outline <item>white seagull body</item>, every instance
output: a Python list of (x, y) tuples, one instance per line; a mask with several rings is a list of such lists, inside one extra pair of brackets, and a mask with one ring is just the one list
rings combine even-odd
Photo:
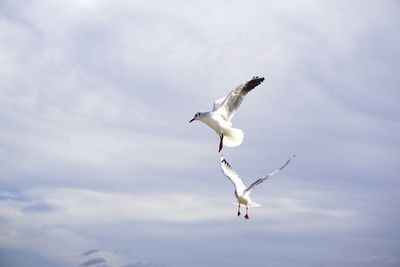
[(241, 205), (246, 206), (246, 210), (245, 219), (249, 219), (248, 212), (248, 207), (257, 207), (261, 205), (251, 200), (250, 195), (256, 186), (266, 180), (270, 177), (276, 174), (281, 170), (287, 166), (295, 155), (294, 154), (291, 158), (286, 161), (284, 165), (263, 177), (253, 182), (247, 189), (242, 180), (233, 168), (229, 164), (224, 158), (225, 157), (221, 156), (221, 169), (224, 175), (228, 177), (235, 187), (235, 194), (238, 204), (238, 211), (237, 215), (239, 216), (241, 215), (240, 210)]
[(230, 147), (238, 146), (242, 143), (244, 136), (242, 129), (233, 128), (232, 125), (231, 120), (236, 110), (240, 105), (245, 95), (265, 80), (263, 79), (265, 78), (256, 76), (240, 85), (233, 90), (226, 96), (215, 101), (212, 111), (196, 113), (193, 119), (188, 122), (191, 122), (197, 120), (201, 121), (206, 124), (216, 132), (220, 137), (219, 151), (221, 151), (223, 145)]

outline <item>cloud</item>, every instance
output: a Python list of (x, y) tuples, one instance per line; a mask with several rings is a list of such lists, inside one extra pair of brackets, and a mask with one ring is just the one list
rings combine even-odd
[[(368, 266), (374, 259), (387, 266), (395, 265), (398, 245), (396, 237), (399, 214), (395, 207), (398, 202), (399, 114), (398, 37), (395, 25), (399, 25), (398, 6), (394, 2), (340, 3), (323, 4), (317, 1), (294, 3), (199, 2), (125, 1), (11, 1), (5, 0), (0, 11), (0, 118), (0, 238), (5, 246), (34, 250), (46, 256), (79, 264), (93, 258), (104, 259), (109, 266), (146, 265), (167, 262), (172, 266), (259, 266), (260, 262), (273, 266)], [(299, 155), (290, 167), (256, 191), (253, 198), (264, 206), (252, 210), (249, 222), (236, 217), (232, 187), (219, 171), (217, 150), (218, 136), (201, 124), (188, 125), (188, 121), (198, 110), (209, 110), (213, 101), (253, 75), (266, 76), (265, 82), (247, 97), (234, 119), (234, 125), (245, 130), (245, 141), (240, 147), (223, 151), (248, 184), (273, 169), (294, 152)]]
[(107, 266), (106, 260), (102, 258), (98, 258), (98, 257), (96, 258), (91, 258), (87, 260), (80, 264), (80, 266)]
[(43, 203), (34, 203), (30, 205), (23, 208), (23, 211), (26, 212), (50, 212), (54, 210), (55, 208), (53, 206)]
[(121, 266), (122, 267), (165, 267), (165, 265), (161, 265), (157, 263), (148, 263), (138, 262), (136, 263), (132, 263)]
[(14, 267), (22, 267), (31, 265), (33, 263), (38, 266), (45, 267), (75, 267), (77, 266), (65, 261), (61, 261), (53, 258), (48, 258), (41, 254), (36, 252), (35, 250), (22, 249), (10, 248), (6, 248), (2, 247), (0, 250), (0, 261), (3, 266)]
[[(24, 244), (35, 244), (40, 246), (42, 252), (71, 261), (78, 261), (78, 255), (105, 259), (110, 267), (137, 262), (148, 262), (140, 259), (148, 259), (152, 262), (164, 262), (163, 258), (153, 258), (136, 245), (142, 242), (147, 246), (152, 246), (153, 242), (165, 242), (171, 239), (177, 241), (185, 236), (188, 240), (227, 238), (234, 232), (240, 231), (244, 220), (236, 218), (231, 189), (221, 196), (203, 195), (140, 195), (121, 193), (99, 192), (79, 189), (50, 188), (28, 191), (23, 193), (28, 202), (9, 201), (1, 203), (2, 217), (6, 219), (2, 224), (0, 234), (5, 242), (17, 246)], [(262, 208), (250, 210), (251, 221), (255, 230), (277, 234), (294, 234), (301, 232), (305, 235), (320, 235), (328, 228), (333, 234), (353, 229), (370, 228), (368, 219), (364, 220), (364, 214), (347, 208), (337, 203), (335, 208), (325, 202), (333, 197), (333, 193), (323, 192), (317, 194), (313, 191), (300, 197), (283, 186), (280, 188), (287, 192), (269, 192), (270, 197), (263, 197), (262, 189), (258, 190), (257, 201), (263, 204)], [(132, 243), (131, 236), (135, 237), (133, 244), (134, 253), (122, 253), (106, 252), (98, 249), (84, 250), (93, 243), (92, 236), (102, 233), (103, 238), (115, 238), (122, 242)], [(26, 211), (26, 207), (39, 200), (56, 208), (49, 212), (34, 213)], [(172, 248), (162, 246), (161, 255), (171, 253), (170, 257), (176, 257), (179, 252)], [(54, 249), (59, 242), (63, 242), (63, 249)], [(41, 231), (42, 225), (46, 225), (46, 232)], [(102, 246), (110, 246), (106, 243), (96, 243)], [(85, 259), (83, 263), (88, 264), (92, 262)], [(278, 196), (286, 193), (286, 197)]]
[[(86, 257), (84, 258), (90, 257), (89, 259), (85, 259), (79, 266), (89, 266), (93, 265), (98, 266), (98, 265), (103, 266), (107, 266), (130, 267), (165, 267), (165, 265), (160, 263), (139, 261), (135, 259), (134, 253), (130, 251), (108, 251), (96, 249), (94, 250), (90, 250), (81, 254)], [(91, 257), (92, 253), (96, 253), (96, 255), (101, 255), (101, 257)]]
[[(225, 220), (231, 217), (232, 211), (228, 208), (235, 207), (230, 203), (231, 194), (220, 196), (185, 194), (138, 194), (134, 195), (123, 193), (111, 193), (78, 189), (48, 188), (29, 191), (24, 193), (30, 201), (24, 204), (9, 201), (2, 204), (5, 209), (13, 210), (24, 213), (24, 217), (31, 215), (31, 220), (41, 220), (43, 215), (38, 213), (39, 218), (32, 212), (36, 207), (40, 210), (45, 207), (43, 211), (51, 211), (46, 215), (54, 223), (66, 223), (72, 225), (89, 225), (99, 220), (110, 223), (125, 220), (150, 220), (170, 222), (180, 222), (203, 221), (212, 219)], [(271, 196), (267, 198), (262, 197), (260, 192), (259, 198), (269, 203), (265, 210), (264, 216), (282, 216), (289, 213), (296, 214), (311, 214), (322, 215), (328, 218), (341, 217), (345, 218), (354, 216), (351, 210), (331, 209), (324, 207), (311, 207), (304, 203), (298, 198)], [(39, 198), (44, 204), (35, 204)], [(132, 210), (130, 203), (137, 203)], [(323, 199), (321, 194), (313, 197)], [(97, 250), (88, 250), (89, 255)], [(47, 206), (54, 207), (48, 210)], [(9, 219), (13, 218), (11, 214)]]
[(84, 256), (88, 256), (95, 253), (101, 251), (97, 249), (92, 249), (87, 251), (86, 251), (81, 254)]

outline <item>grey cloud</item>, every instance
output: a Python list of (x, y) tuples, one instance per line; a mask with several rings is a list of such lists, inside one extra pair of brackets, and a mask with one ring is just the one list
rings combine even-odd
[(131, 263), (124, 265), (120, 266), (123, 267), (166, 267), (166, 265), (157, 263), (147, 263), (141, 262), (137, 262), (135, 263)]
[(23, 194), (21, 191), (9, 190), (2, 190), (4, 191), (0, 191), (0, 201), (12, 201), (25, 202), (29, 202), (31, 199)]
[(96, 257), (97, 258), (92, 258), (85, 261), (80, 264), (80, 266), (90, 266), (101, 267), (105, 267), (107, 266), (107, 262), (106, 261), (104, 258)]
[(44, 203), (42, 203), (38, 202), (40, 203), (35, 203), (25, 206), (23, 209), (24, 212), (48, 212), (55, 211), (57, 208), (55, 206)]
[(68, 262), (56, 260), (56, 259), (46, 257), (34, 250), (23, 249), (9, 248), (0, 248), (0, 262), (1, 266), (14, 267), (24, 267), (33, 265), (43, 267), (76, 267), (76, 265), (69, 264)]
[[(102, 266), (106, 267), (109, 266), (132, 267), (166, 267), (166, 265), (158, 263), (152, 262), (132, 261), (132, 257), (134, 253), (127, 251), (104, 251), (97, 249), (89, 250), (81, 254), (86, 257), (91, 255), (97, 252), (102, 257), (97, 257), (91, 258), (87, 260), (80, 264), (80, 266)], [(129, 262), (121, 265), (116, 262), (125, 262)], [(113, 263), (111, 262), (116, 259), (118, 260)]]
[(97, 249), (91, 249), (93, 250), (89, 250), (82, 253), (83, 256), (87, 256), (95, 253), (101, 251)]
[(10, 202), (14, 202), (20, 204), (21, 204), (21, 212), (49, 212), (57, 210), (57, 207), (53, 205), (44, 202), (38, 198), (34, 196), (30, 196), (24, 193), (25, 192), (8, 190), (0, 192), (0, 201)]

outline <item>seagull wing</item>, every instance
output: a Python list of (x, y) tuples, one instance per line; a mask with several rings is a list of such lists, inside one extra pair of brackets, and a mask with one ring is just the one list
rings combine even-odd
[(270, 173), (263, 177), (257, 180), (248, 187), (245, 191), (249, 193), (251, 193), (257, 185), (261, 184), (261, 183), (277, 173), (287, 166), (295, 155), (294, 154), (291, 158), (286, 161), (284, 165)]
[(218, 99), (214, 104), (214, 110), (218, 111), (226, 120), (230, 121), (233, 116), (235, 111), (240, 105), (243, 99), (246, 94), (257, 86), (264, 81), (263, 77), (254, 76), (251, 80), (247, 81), (242, 84), (238, 86), (228, 94), (222, 102), (217, 105), (215, 104), (222, 99)]
[(226, 98), (226, 96), (224, 97), (222, 97), (218, 99), (214, 102), (213, 111), (217, 110), (221, 105)]
[(238, 174), (236, 172), (229, 164), (224, 158), (225, 157), (221, 156), (221, 169), (225, 176), (227, 176), (234, 185), (237, 193), (240, 194), (242, 194), (246, 188)]

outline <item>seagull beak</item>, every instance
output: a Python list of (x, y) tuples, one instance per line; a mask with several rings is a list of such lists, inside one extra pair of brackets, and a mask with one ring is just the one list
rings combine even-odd
[(193, 122), (195, 119), (196, 118), (194, 118), (190, 120), (189, 123)]

